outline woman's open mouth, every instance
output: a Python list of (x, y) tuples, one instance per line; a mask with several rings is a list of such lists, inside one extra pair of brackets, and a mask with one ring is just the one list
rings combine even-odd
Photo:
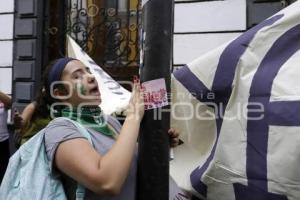
[(90, 95), (96, 96), (100, 96), (100, 94), (98, 86), (94, 86), (96, 87), (91, 88), (89, 92)]

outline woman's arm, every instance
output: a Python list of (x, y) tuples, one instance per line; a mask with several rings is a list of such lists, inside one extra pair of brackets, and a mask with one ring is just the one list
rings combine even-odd
[(23, 111), (21, 115), (22, 119), (23, 119), (25, 124), (30, 122), (32, 118), (34, 111), (35, 113), (35, 109), (36, 107), (35, 102), (31, 102), (33, 103), (28, 104)]
[(142, 94), (140, 92), (140, 86), (134, 85), (135, 88), (131, 100), (129, 112), (117, 140), (111, 149), (104, 155), (100, 155), (89, 143), (86, 139), (74, 139), (65, 141), (58, 146), (55, 156), (55, 162), (57, 167), (63, 172), (96, 193), (101, 194), (117, 195), (120, 191), (127, 176), (131, 165), (136, 146), (137, 139), (139, 131), (140, 123), (144, 113), (144, 107)]
[(23, 111), (21, 115), (18, 111), (15, 111), (14, 116), (14, 121), (15, 127), (16, 129), (20, 129), (20, 135), (23, 135), (27, 128), (32, 118), (33, 114), (35, 110), (35, 103), (33, 102), (29, 104), (28, 104)]
[(12, 100), (11, 102), (11, 97), (7, 95), (1, 91), (0, 92), (0, 100), (4, 105), (6, 109), (7, 109), (11, 108)]

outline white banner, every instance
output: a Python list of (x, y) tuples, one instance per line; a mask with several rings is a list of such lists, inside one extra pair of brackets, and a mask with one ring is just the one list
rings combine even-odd
[(300, 2), (298, 1), (292, 5), (259, 24), (227, 44), (201, 57), (184, 67), (174, 72), (172, 92), (172, 125), (181, 131), (184, 144), (174, 149), (175, 157), (171, 165), (171, 173), (173, 177), (180, 186), (206, 199), (219, 200), (300, 200), (300, 72)]
[[(131, 93), (125, 89), (117, 82), (113, 79), (99, 66), (90, 58), (70, 36), (67, 37), (68, 49), (68, 56), (75, 58), (79, 60), (85, 64), (95, 76), (98, 83), (102, 101), (101, 104), (101, 108), (105, 114), (111, 114), (114, 112), (120, 112), (124, 110), (128, 104), (131, 96)], [(129, 81), (128, 84), (132, 84)]]

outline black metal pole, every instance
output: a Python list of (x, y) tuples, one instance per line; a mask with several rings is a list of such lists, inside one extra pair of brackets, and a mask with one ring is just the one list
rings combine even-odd
[[(137, 193), (137, 200), (169, 200), (169, 138), (167, 132), (169, 128), (170, 120), (169, 113), (163, 112), (161, 119), (154, 119), (159, 111), (159, 109), (146, 111), (141, 127), (141, 131), (139, 141), (138, 172)], [(170, 73), (172, 62), (172, 47), (173, 25), (173, 13), (174, 5), (173, 0), (150, 0), (148, 1), (143, 1), (142, 13), (143, 29), (142, 33), (143, 39), (142, 45), (143, 59), (141, 65), (141, 78), (142, 82), (160, 78), (164, 78), (166, 81), (167, 91), (170, 92)]]

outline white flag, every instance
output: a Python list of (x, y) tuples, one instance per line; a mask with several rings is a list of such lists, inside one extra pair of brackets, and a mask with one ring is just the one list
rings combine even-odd
[(117, 82), (113, 79), (99, 66), (90, 58), (70, 36), (67, 37), (68, 49), (68, 56), (75, 58), (79, 60), (85, 64), (95, 76), (98, 83), (99, 88), (101, 95), (101, 108), (105, 114), (111, 114), (114, 112), (120, 112), (124, 110), (127, 106), (131, 97), (131, 93), (125, 89)]
[(203, 198), (216, 200), (300, 200), (300, 51), (300, 2), (298, 1), (243, 34), (234, 40), (207, 54), (178, 70), (174, 72), (173, 82), (172, 125), (181, 131), (184, 144), (174, 149), (175, 157), (171, 165), (171, 174), (178, 184), (182, 187), (193, 192)]

